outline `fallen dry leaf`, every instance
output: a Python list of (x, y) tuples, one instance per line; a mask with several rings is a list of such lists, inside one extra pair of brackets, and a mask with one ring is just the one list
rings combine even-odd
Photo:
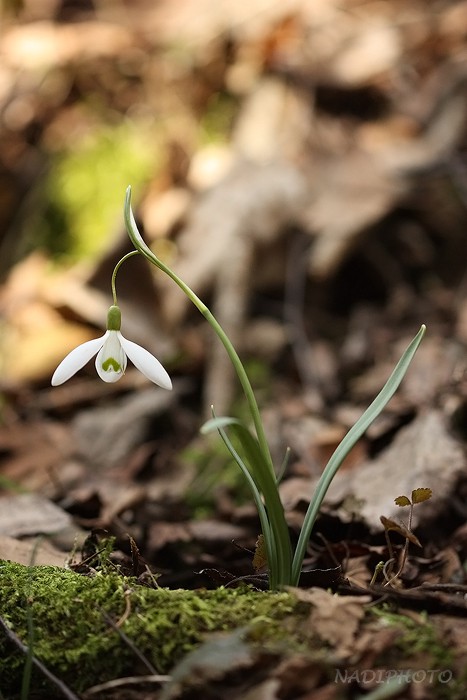
[(308, 590), (296, 589), (290, 589), (299, 600), (312, 604), (310, 619), (310, 628), (333, 647), (335, 653), (341, 657), (345, 657), (351, 652), (360, 623), (365, 613), (365, 605), (371, 602), (371, 596), (356, 597), (333, 594), (321, 588), (313, 588)]
[(242, 700), (278, 700), (280, 696), (278, 694), (281, 685), (280, 681), (275, 678), (271, 678), (255, 686), (245, 693), (241, 695)]
[(244, 669), (252, 665), (254, 661), (254, 653), (243, 638), (243, 630), (237, 630), (232, 633), (218, 636), (205, 642), (196, 649), (185, 656), (175, 667), (171, 672), (172, 680), (165, 688), (160, 700), (167, 700), (178, 697), (182, 688), (186, 686), (202, 687), (209, 680), (221, 677), (233, 669)]
[(63, 510), (47, 499), (37, 494), (21, 494), (12, 496), (7, 496), (0, 499), (0, 533), (11, 537), (28, 535), (45, 534), (52, 534), (66, 530), (72, 527), (72, 521), (69, 515)]
[(30, 418), (26, 422), (18, 421), (13, 418), (0, 427), (0, 450), (2, 454), (2, 460), (1, 473), (7, 483), (20, 485), (23, 490), (50, 492), (53, 480), (53, 475), (62, 470), (63, 463), (69, 458), (74, 446), (74, 442), (67, 425), (44, 418)]
[(31, 541), (24, 541), (20, 540), (0, 534), (0, 560), (7, 560), (25, 565), (42, 565), (64, 567), (69, 555), (60, 551), (54, 547), (48, 542), (42, 538), (37, 538)]
[(327, 502), (332, 503), (342, 501), (350, 495), (362, 501), (359, 514), (373, 530), (381, 530), (380, 515), (399, 521), (402, 512), (393, 499), (400, 493), (411, 493), (413, 489), (421, 486), (431, 488), (433, 495), (430, 500), (414, 508), (412, 526), (414, 528), (440, 514), (448, 505), (450, 495), (456, 487), (457, 479), (465, 470), (465, 457), (463, 448), (459, 441), (450, 434), (443, 413), (435, 408), (419, 415), (408, 426), (401, 429), (389, 446), (374, 459), (365, 463), (351, 471), (339, 471), (331, 485), (326, 498)]
[[(103, 407), (91, 407), (79, 413), (73, 424), (73, 430), (80, 455), (95, 470), (108, 469), (122, 464), (129, 453), (143, 442), (156, 418), (168, 410), (176, 398), (177, 391), (167, 392), (152, 385), (136, 393), (125, 396), (113, 401), (111, 405)], [(131, 414), (131, 420), (127, 419)]]
[[(285, 657), (277, 668), (274, 675), (281, 680), (281, 693), (280, 697), (298, 697), (302, 700), (306, 698), (327, 698), (330, 700), (334, 695), (319, 694), (323, 692), (323, 688), (317, 689), (323, 675), (323, 670), (318, 661), (308, 657), (307, 655), (294, 655), (296, 654)], [(309, 692), (310, 696), (303, 694)]]

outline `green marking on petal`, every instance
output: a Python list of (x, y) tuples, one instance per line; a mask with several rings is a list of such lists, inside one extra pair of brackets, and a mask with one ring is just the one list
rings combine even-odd
[(120, 364), (113, 358), (109, 357), (102, 363), (102, 367), (104, 371), (109, 371), (112, 369), (116, 372), (122, 372), (122, 368)]

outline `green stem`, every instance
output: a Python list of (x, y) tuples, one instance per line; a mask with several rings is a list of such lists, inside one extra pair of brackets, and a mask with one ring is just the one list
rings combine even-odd
[[(242, 363), (234, 347), (220, 324), (208, 308), (186, 283), (182, 280), (153, 253), (144, 241), (137, 227), (131, 207), (131, 187), (127, 187), (124, 210), (125, 222), (129, 236), (136, 249), (135, 253), (139, 252), (173, 280), (202, 314), (222, 342), (236, 372), (246, 398), (254, 425), (259, 446), (269, 473), (269, 478), (265, 479), (263, 474), (263, 494), (277, 549), (277, 582), (280, 586), (290, 584), (292, 555), (291, 544), (284, 512), (277, 488), (274, 467), (256, 399), (250, 381)], [(269, 562), (270, 567), (274, 567), (274, 562)], [(275, 580), (276, 574), (272, 574)]]
[[(130, 238), (137, 249), (132, 254), (140, 253), (167, 275), (175, 282), (206, 319), (218, 336), (226, 350), (238, 376), (247, 400), (262, 453), (267, 458), (273, 477), (275, 474), (272, 459), (264, 431), (257, 402), (247, 374), (237, 353), (227, 335), (217, 320), (208, 308), (186, 283), (182, 280), (154, 254), (144, 241), (138, 230), (131, 207), (131, 190), (129, 186), (126, 191), (125, 208), (125, 221)], [(121, 263), (126, 259), (122, 258)]]
[(116, 276), (118, 271), (121, 266), (127, 259), (136, 255), (140, 254), (138, 250), (134, 250), (122, 257), (116, 265), (113, 271), (111, 281), (111, 286), (113, 299), (113, 303), (116, 307), (118, 305), (117, 301), (116, 286)]

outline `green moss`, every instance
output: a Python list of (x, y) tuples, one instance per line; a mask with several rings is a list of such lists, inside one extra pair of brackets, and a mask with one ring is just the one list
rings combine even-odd
[(453, 662), (453, 657), (451, 652), (443, 643), (437, 630), (430, 620), (427, 612), (420, 612), (418, 620), (401, 613), (391, 611), (388, 607), (384, 606), (380, 608), (373, 608), (372, 613), (378, 617), (383, 623), (389, 626), (396, 627), (401, 630), (401, 634), (394, 644), (394, 650), (407, 659), (426, 654), (439, 668), (448, 668)]
[[(453, 650), (449, 648), (443, 640), (439, 631), (430, 619), (428, 613), (424, 612), (419, 613), (417, 620), (402, 613), (392, 611), (387, 605), (380, 608), (372, 608), (371, 613), (380, 619), (383, 624), (400, 629), (400, 635), (394, 642), (390, 650), (385, 650), (381, 666), (387, 667), (393, 664), (394, 668), (416, 668), (450, 670), (456, 667)], [(464, 681), (460, 678), (453, 678), (447, 683), (440, 683), (435, 674), (436, 697), (440, 700), (459, 700), (465, 697), (465, 688)]]
[[(262, 644), (275, 643), (289, 632), (283, 625), (283, 620), (299, 609), (299, 604), (287, 593), (259, 593), (248, 589), (182, 590), (150, 589), (137, 585), (135, 581), (112, 572), (89, 577), (58, 568), (41, 566), (27, 567), (7, 562), (0, 562), (0, 614), (14, 632), (27, 644), (27, 617), (30, 610), (34, 633), (33, 654), (69, 686), (78, 692), (94, 684), (135, 672), (141, 663), (117, 629), (106, 621), (106, 615), (115, 623), (123, 618), (120, 630), (160, 673), (165, 673), (184, 655), (203, 641), (208, 633), (231, 630), (243, 626), (254, 626), (256, 642)], [(0, 675), (3, 693), (19, 688), (25, 659), (10, 642), (0, 637)], [(38, 673), (35, 677), (35, 688), (43, 681)]]
[(63, 256), (73, 261), (84, 258), (91, 258), (101, 253), (120, 224), (124, 193), (128, 184), (132, 182), (134, 193), (158, 169), (153, 147), (154, 135), (149, 132), (145, 133), (130, 122), (123, 121), (117, 125), (101, 126), (69, 149), (56, 154), (44, 187), (45, 210), (40, 220), (34, 222), (34, 247), (40, 246), (56, 256)]

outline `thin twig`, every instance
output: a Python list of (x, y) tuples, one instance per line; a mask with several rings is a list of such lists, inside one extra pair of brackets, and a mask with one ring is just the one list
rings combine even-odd
[(129, 685), (137, 685), (147, 683), (157, 684), (170, 682), (173, 678), (168, 675), (159, 675), (153, 675), (130, 677), (125, 677), (111, 680), (101, 684), (93, 686), (88, 689), (83, 693), (83, 697), (85, 698), (103, 691)]
[(158, 674), (157, 670), (136, 646), (134, 643), (112, 619), (107, 613), (106, 611), (99, 606), (97, 606), (100, 612), (108, 625), (117, 632), (126, 645), (128, 646), (143, 664), (147, 668), (151, 674), (156, 675)]
[[(398, 571), (383, 585), (387, 586), (389, 585), (400, 576), (405, 566), (407, 559), (409, 543), (409, 538), (406, 536), (404, 545), (399, 560)], [(410, 509), (408, 525), (407, 529), (410, 533), (411, 529), (414, 503), (412, 502), (410, 505)], [(389, 537), (386, 529), (387, 540), (389, 541)]]
[[(32, 658), (32, 662), (43, 675), (53, 684), (57, 687), (68, 700), (79, 700), (79, 697), (72, 692), (65, 684), (50, 671), (47, 668), (43, 663), (33, 656)], [(24, 655), (28, 656), (28, 648), (12, 630), (8, 626), (2, 617), (0, 617), (0, 625), (8, 639), (16, 645)]]

